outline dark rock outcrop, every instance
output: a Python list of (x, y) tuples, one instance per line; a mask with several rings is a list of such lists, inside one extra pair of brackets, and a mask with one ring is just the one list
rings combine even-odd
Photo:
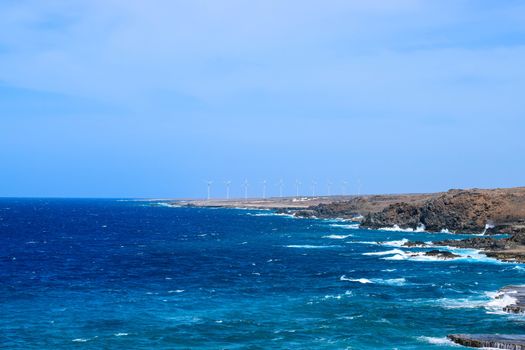
[(521, 350), (525, 350), (525, 335), (518, 335), (484, 334), (452, 334), (447, 337), (455, 343), (465, 346), (477, 348), (491, 348), (502, 349)]
[(413, 204), (405, 203), (402, 202), (390, 205), (382, 211), (378, 213), (369, 213), (365, 218), (362, 224), (363, 227), (378, 229), (384, 227), (390, 227), (397, 225), (403, 229), (410, 228), (414, 229), (421, 224), (421, 208)]
[(398, 225), (402, 228), (410, 228), (415, 229), (420, 225), (424, 225), (427, 230), (432, 231), (446, 230), (479, 233), (487, 231), (487, 224), (493, 223), (495, 208), (501, 205), (499, 197), (472, 190), (452, 190), (435, 197), (431, 198), (420, 204), (414, 204), (402, 202), (390, 205), (379, 213), (369, 213), (362, 224), (363, 227), (376, 228)]
[(509, 247), (508, 242), (504, 239), (497, 239), (490, 237), (476, 237), (460, 240), (449, 240), (434, 242), (434, 245), (439, 246), (449, 246), (459, 248), (484, 249), (491, 249), (489, 250), (498, 249), (505, 249)]
[(424, 253), (425, 256), (430, 256), (437, 257), (443, 259), (452, 259), (456, 258), (461, 257), (461, 256), (448, 251), (436, 250), (432, 250)]
[(428, 245), (424, 242), (420, 241), (408, 241), (403, 244), (404, 247), (424, 247)]
[(525, 232), (519, 227), (515, 229), (516, 233), (507, 238), (481, 237), (477, 237), (460, 240), (449, 240), (434, 242), (434, 245), (439, 246), (450, 246), (460, 248), (482, 249), (487, 257), (495, 258), (502, 261), (513, 262), (525, 262)]
[(426, 231), (440, 231), (447, 228), (450, 232), (465, 233), (484, 233), (488, 235), (502, 233), (512, 235), (516, 233), (516, 225), (525, 227), (525, 187), (487, 190), (481, 189), (457, 190), (431, 194), (372, 195), (353, 197), (347, 200), (335, 201), (331, 203), (322, 203), (303, 209), (299, 209), (294, 212), (297, 217), (340, 218), (350, 219), (363, 214), (362, 227), (375, 229), (397, 225), (404, 229), (410, 228), (415, 229), (424, 224)]
[[(503, 334), (452, 334), (447, 336), (451, 341), (464, 346), (480, 348), (480, 347), (489, 348), (509, 349), (518, 350), (525, 350), (525, 335), (511, 334), (501, 335)], [(513, 304), (503, 307), (502, 310), (509, 313), (525, 313), (525, 286), (506, 286), (498, 291), (496, 298), (503, 298), (506, 296), (510, 296), (515, 300)]]

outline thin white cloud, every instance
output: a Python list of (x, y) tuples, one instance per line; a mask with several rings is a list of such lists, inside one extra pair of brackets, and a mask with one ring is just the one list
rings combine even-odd
[[(461, 43), (476, 42), (477, 38), (463, 37), (458, 33), (460, 41), (446, 37), (448, 30), (488, 19), (485, 9), (473, 9), (466, 1), (292, 1), (288, 2), (272, 1), (114, 1), (62, 1), (23, 1), (6, 4), (0, 16), (0, 44), (4, 49), (0, 56), (0, 81), (17, 86), (112, 101), (131, 106), (148, 104), (157, 91), (169, 91), (191, 97), (209, 104), (226, 104), (252, 93), (289, 97), (290, 109), (303, 97), (319, 96), (319, 103), (329, 103), (339, 109), (359, 112), (368, 109), (380, 115), (418, 115), (426, 110), (442, 114), (471, 114), (491, 110), (491, 106), (500, 105), (508, 112), (516, 112), (516, 90), (523, 90), (525, 77), (520, 67), (525, 58), (525, 49), (518, 45), (501, 46), (461, 47)], [(303, 101), (313, 105), (317, 101)]]

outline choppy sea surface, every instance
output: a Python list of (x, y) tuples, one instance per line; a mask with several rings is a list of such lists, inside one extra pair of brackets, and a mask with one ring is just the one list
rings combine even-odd
[(453, 347), (445, 338), (448, 333), (524, 333), (524, 318), (499, 312), (505, 300), (493, 299), (493, 292), (506, 285), (524, 283), (525, 269), (522, 265), (498, 262), (474, 251), (456, 250), (463, 257), (447, 261), (411, 254), (429, 249), (402, 247), (404, 240), (433, 241), (466, 236), (438, 233), (361, 230), (352, 223), (333, 220), (297, 219), (268, 212), (228, 209), (175, 208), (134, 201), (94, 200), (0, 199), (0, 347), (11, 349), (68, 349), (72, 348), (137, 349), (435, 349)]

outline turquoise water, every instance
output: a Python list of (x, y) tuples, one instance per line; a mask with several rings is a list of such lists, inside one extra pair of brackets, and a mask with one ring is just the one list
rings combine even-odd
[(404, 239), (428, 241), (463, 237), (451, 234), (360, 230), (351, 223), (325, 220), (295, 219), (266, 212), (228, 209), (170, 208), (146, 203), (108, 200), (24, 200), (2, 199), (0, 204), (0, 343), (2, 347), (12, 349), (127, 348), (144, 349), (444, 349), (452, 346), (444, 339), (448, 333), (524, 333), (523, 317), (502, 314), (490, 295), (504, 285), (522, 283), (525, 276), (525, 267), (494, 261), (472, 251), (455, 250), (462, 258), (450, 261), (434, 260), (408, 254), (425, 250), (399, 247)]

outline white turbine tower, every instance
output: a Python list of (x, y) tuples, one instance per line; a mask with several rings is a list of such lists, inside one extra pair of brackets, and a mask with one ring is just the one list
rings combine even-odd
[(347, 192), (347, 189), (348, 181), (344, 180), (343, 182), (342, 180), (342, 192), (343, 196), (346, 196)]
[(266, 199), (266, 194), (267, 184), (267, 180), (263, 180), (262, 183), (262, 195), (263, 199)]
[(230, 191), (231, 181), (229, 180), (225, 181), (224, 183), (226, 187), (226, 200), (229, 200), (230, 198)]
[(279, 197), (283, 198), (283, 187), (284, 183), (283, 179), (280, 179), (278, 184), (279, 188)]
[(248, 198), (248, 191), (249, 183), (247, 179), (245, 179), (243, 183), (244, 191), (244, 197), (246, 201)]
[(328, 196), (331, 196), (331, 191), (333, 183), (329, 180), (327, 182)]
[(301, 183), (301, 181), (300, 180), (296, 180), (295, 182), (296, 188), (296, 197), (299, 197), (299, 191)]
[(213, 182), (211, 181), (206, 181), (207, 185), (207, 200), (210, 200), (211, 196), (211, 186)]
[(315, 189), (316, 191), (316, 187), (317, 183), (314, 179), (312, 182), (312, 197), (314, 197), (316, 192)]

